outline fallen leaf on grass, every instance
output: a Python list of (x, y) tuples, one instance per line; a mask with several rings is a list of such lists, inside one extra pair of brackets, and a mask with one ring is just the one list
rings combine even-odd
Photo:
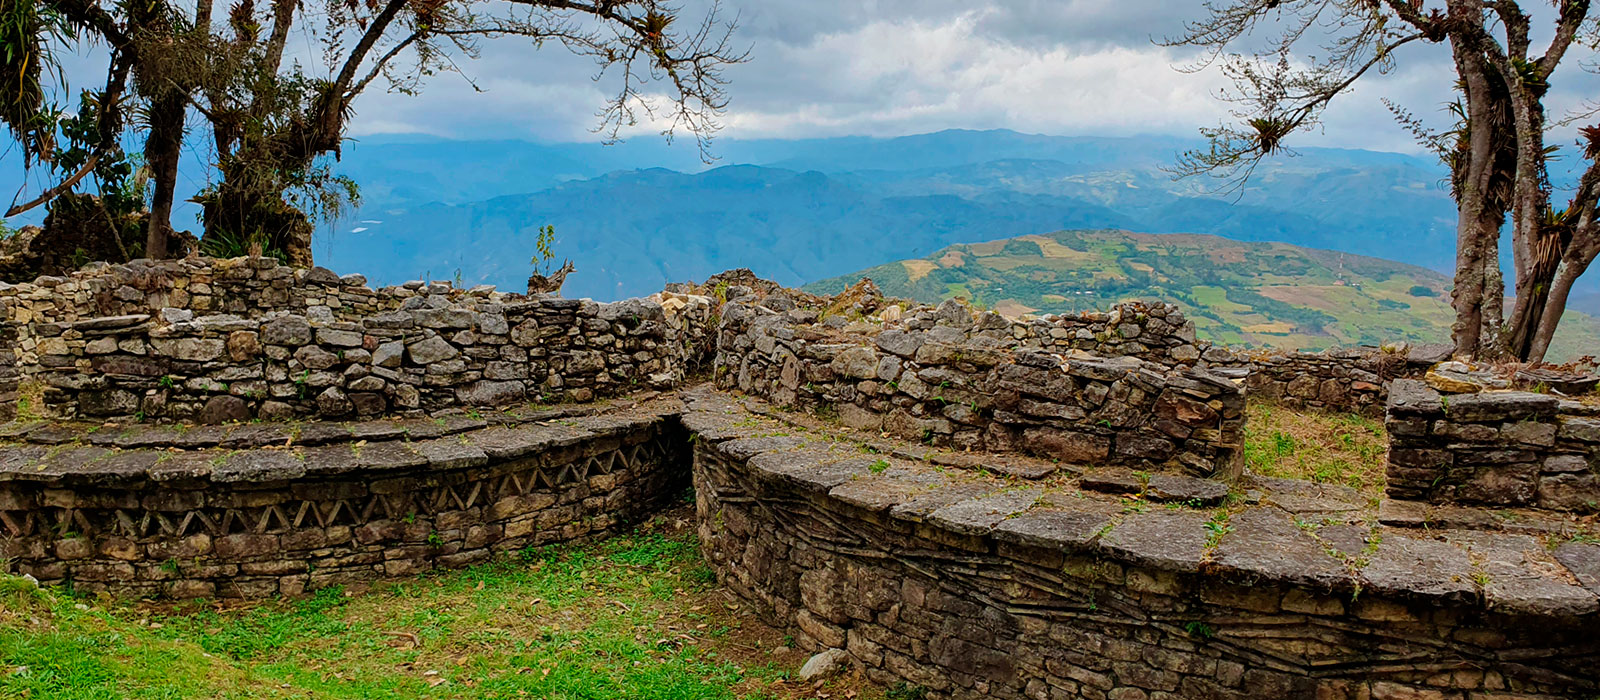
[(393, 642), (398, 642), (402, 639), (409, 641), (413, 648), (421, 648), (420, 638), (415, 633), (407, 632), (400, 632), (390, 631), (383, 634), (398, 638)]

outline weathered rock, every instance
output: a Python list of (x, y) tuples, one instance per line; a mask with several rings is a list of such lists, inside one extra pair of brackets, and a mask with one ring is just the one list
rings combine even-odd
[(246, 362), (260, 356), (261, 350), (258, 333), (252, 331), (241, 330), (230, 333), (226, 342), (226, 346), (229, 357), (236, 362)]
[(354, 406), (344, 391), (337, 387), (329, 387), (316, 396), (316, 404), (320, 413), (329, 416), (340, 416), (348, 414), (354, 410)]
[(453, 358), (459, 355), (459, 351), (443, 339), (437, 336), (429, 336), (421, 340), (411, 343), (406, 347), (410, 361), (414, 364), (424, 366)]
[(876, 345), (885, 351), (904, 358), (913, 358), (925, 340), (921, 334), (890, 329), (884, 331), (877, 336), (875, 340)]
[(848, 668), (849, 654), (842, 649), (833, 648), (817, 654), (808, 659), (798, 673), (799, 680), (806, 682), (817, 682), (841, 674)]
[(312, 341), (312, 329), (304, 317), (293, 315), (285, 315), (261, 324), (260, 337), (261, 342), (270, 345), (277, 345), (295, 347), (308, 344)]
[(835, 373), (841, 376), (859, 379), (874, 379), (877, 375), (878, 355), (869, 347), (852, 347), (841, 353), (833, 359), (831, 366)]
[(149, 341), (151, 348), (158, 354), (185, 361), (206, 362), (220, 358), (225, 350), (225, 343), (222, 339), (206, 338), (180, 338), (176, 339), (153, 339)]
[(395, 340), (379, 344), (371, 356), (371, 361), (374, 365), (387, 368), (397, 368), (401, 366), (405, 347), (403, 341)]
[(316, 345), (304, 345), (295, 351), (293, 357), (302, 365), (313, 370), (326, 370), (340, 363), (338, 356)]
[(1023, 433), (1023, 443), (1032, 451), (1057, 458), (1072, 464), (1089, 464), (1105, 459), (1110, 453), (1111, 441), (1103, 436), (1083, 432), (1045, 428), (1028, 428)]
[(204, 406), (195, 418), (198, 423), (209, 425), (216, 425), (231, 422), (244, 421), (250, 419), (250, 413), (247, 405), (244, 400), (234, 396), (214, 396), (207, 400)]
[(457, 390), (457, 398), (462, 404), (474, 406), (497, 406), (520, 402), (525, 399), (526, 387), (522, 381), (493, 381), (483, 380)]

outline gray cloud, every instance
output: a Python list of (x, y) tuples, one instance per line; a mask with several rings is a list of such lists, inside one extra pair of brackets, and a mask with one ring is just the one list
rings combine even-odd
[[(1151, 38), (1173, 35), (1202, 14), (1200, 4), (1150, 0), (723, 0), (724, 15), (738, 17), (737, 44), (751, 48), (751, 62), (730, 68), (732, 104), (723, 136), (735, 138), (794, 137), (851, 134), (894, 135), (950, 128), (1006, 128), (1054, 134), (1149, 134), (1195, 136), (1197, 128), (1231, 118), (1213, 93), (1224, 84), (1216, 71), (1185, 75), (1174, 68), (1189, 63), (1194, 54), (1155, 45)], [(539, 51), (520, 39), (485, 41), (480, 59), (460, 62), (465, 75), (435, 75), (420, 96), (385, 93), (376, 85), (356, 103), (353, 136), (412, 131), (461, 138), (523, 138), (558, 141), (594, 141), (595, 112), (618, 87), (612, 75), (595, 82), (595, 64), (551, 44)], [(1444, 46), (1415, 45), (1402, 49), (1394, 73), (1370, 76), (1331, 108), (1322, 131), (1297, 137), (1294, 143), (1416, 151), (1408, 135), (1394, 124), (1381, 100), (1388, 97), (1437, 122), (1454, 80)], [(1570, 61), (1552, 81), (1551, 115), (1564, 114), (1598, 92), (1600, 80)], [(687, 0), (682, 21), (698, 20), (710, 0)], [(321, 65), (310, 37), (299, 49), (303, 65)], [(644, 124), (630, 133), (632, 138), (654, 138), (660, 124)], [(1537, 7), (1535, 25), (1542, 28), (1551, 10)], [(1570, 142), (1570, 129), (1556, 134), (1552, 143)]]
[[(723, 11), (739, 17), (738, 43), (752, 47), (751, 63), (730, 68), (732, 102), (725, 135), (733, 138), (788, 137), (848, 134), (894, 135), (953, 127), (1004, 128), (1059, 134), (1156, 134), (1193, 136), (1198, 128), (1230, 117), (1213, 93), (1224, 84), (1218, 73), (1182, 74), (1174, 68), (1191, 62), (1194, 53), (1156, 46), (1151, 38), (1174, 35), (1202, 12), (1198, 4), (1135, 0), (815, 0), (803, 3), (748, 0), (724, 0)], [(615, 85), (592, 82), (593, 66), (554, 47), (541, 51), (503, 40), (486, 46), (481, 59), (464, 66), (486, 92), (478, 93), (454, 76), (440, 76), (421, 97), (369, 95), (359, 104), (356, 132), (417, 131), (460, 137), (494, 136), (564, 140), (593, 140), (594, 113)], [(1333, 107), (1322, 131), (1300, 137), (1304, 145), (1356, 146), (1392, 150), (1416, 150), (1408, 136), (1394, 125), (1380, 98), (1389, 97), (1429, 116), (1451, 96), (1448, 53), (1439, 45), (1405, 48), (1398, 71), (1370, 77)], [(1566, 91), (1559, 82), (1553, 102), (1577, 104), (1595, 83), (1587, 78)], [(698, 17), (706, 4), (697, 0), (684, 9), (685, 18)], [(649, 137), (659, 124), (635, 129), (635, 137)]]

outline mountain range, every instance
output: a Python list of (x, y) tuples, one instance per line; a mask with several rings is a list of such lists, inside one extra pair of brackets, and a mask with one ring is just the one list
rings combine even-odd
[[(705, 163), (693, 143), (642, 138), (615, 145), (494, 140), (451, 140), (425, 136), (369, 136), (350, 141), (336, 170), (361, 184), (361, 208), (317, 232), (313, 248), (319, 263), (342, 273), (361, 272), (378, 285), (431, 277), (519, 291), (531, 270), (538, 228), (555, 226), (555, 265), (569, 258), (577, 265), (564, 293), (607, 300), (654, 293), (667, 282), (701, 279), (731, 267), (747, 267), (792, 287), (902, 260), (922, 258), (953, 245), (981, 243), (1068, 229), (1116, 229), (1135, 232), (1208, 234), (1245, 242), (1277, 242), (1390, 260), (1448, 273), (1453, 263), (1455, 214), (1439, 163), (1410, 155), (1345, 149), (1310, 149), (1263, 163), (1241, 190), (1207, 178), (1173, 179), (1167, 169), (1193, 141), (1168, 137), (1060, 137), (996, 131), (953, 130), (892, 138), (851, 137), (783, 140), (718, 140), (716, 162)], [(1580, 282), (1570, 306), (1600, 315), (1600, 272)], [(173, 217), (179, 227), (193, 218), (190, 205)], [(204, 174), (191, 168), (185, 181), (205, 182)]]
[[(925, 255), (946, 246), (1073, 228), (1109, 227), (1150, 233), (1207, 233), (1247, 241), (1283, 241), (1448, 269), (1453, 260), (1454, 211), (1437, 164), (1404, 154), (1317, 148), (1263, 165), (1243, 191), (1217, 193), (1217, 180), (1173, 180), (1164, 169), (1188, 142), (1169, 138), (1054, 137), (1003, 131), (954, 130), (898, 138), (845, 138), (719, 142), (720, 165), (704, 167), (691, 149), (648, 140), (619, 146), (447, 141), (425, 138), (371, 139), (350, 145), (340, 169), (362, 184), (365, 203), (358, 214), (318, 238), (318, 260), (340, 272), (361, 271), (380, 284), (427, 277), (520, 288), (528, 273), (537, 228), (549, 224), (557, 229), (556, 255), (575, 260), (567, 294), (609, 299), (652, 293), (666, 282), (701, 278), (730, 267), (746, 267), (785, 284), (798, 285), (886, 262)], [(618, 164), (656, 164), (652, 167), (617, 169)]]

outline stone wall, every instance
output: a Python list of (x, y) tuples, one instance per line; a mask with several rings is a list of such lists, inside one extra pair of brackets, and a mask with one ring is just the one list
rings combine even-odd
[(31, 283), (0, 286), (0, 304), (7, 306), (6, 318), (18, 324), (65, 323), (106, 316), (156, 314), (167, 308), (189, 310), (199, 315), (227, 313), (254, 318), (274, 311), (303, 311), (312, 306), (326, 306), (342, 320), (357, 320), (368, 315), (394, 309), (409, 295), (430, 287), (419, 282), (381, 292), (369, 289), (362, 275), (339, 276), (323, 268), (293, 268), (266, 257), (224, 259), (202, 258), (156, 261), (140, 259), (124, 264), (92, 263), (69, 275), (41, 277)]
[(834, 298), (816, 297), (763, 282), (744, 270), (719, 275), (732, 283), (723, 289), (727, 300), (784, 314), (794, 323), (837, 330), (874, 323), (914, 332), (932, 332), (952, 322), (968, 323), (983, 332), (989, 346), (1070, 356), (1131, 357), (1170, 371), (1200, 367), (1232, 377), (1245, 376), (1251, 394), (1291, 407), (1382, 416), (1388, 383), (1397, 378), (1420, 377), (1431, 365), (1449, 358), (1449, 345), (1399, 343), (1382, 347), (1338, 348), (1317, 352), (1230, 348), (1197, 339), (1195, 325), (1173, 303), (1125, 301), (1107, 311), (1044, 315), (1025, 319), (1009, 319), (992, 312), (976, 312), (952, 300), (936, 307), (882, 298), (867, 281)]
[(546, 420), (492, 426), (466, 418), (305, 425), (251, 424), (182, 430), (157, 425), (89, 432), (49, 425), (12, 437), (0, 469), (0, 554), (14, 570), (49, 584), (69, 583), (79, 591), (109, 591), (128, 596), (191, 597), (259, 597), (372, 580), (479, 562), (496, 552), (600, 536), (653, 514), (688, 487), (686, 441), (669, 415), (676, 403), (587, 416), (547, 413)]
[(460, 291), (443, 282), (369, 290), (359, 276), (337, 277), (324, 269), (296, 270), (263, 258), (94, 266), (65, 279), (43, 278), (36, 284), (0, 287), (16, 380), (37, 385), (48, 414), (71, 417), (189, 420), (205, 423), (250, 419), (365, 417), (459, 407), (493, 407), (530, 402), (585, 401), (649, 387), (673, 388), (709, 356), (711, 301), (702, 297), (672, 295), (610, 303), (504, 294), (486, 287)]
[(1196, 339), (1195, 327), (1175, 305), (1149, 302), (1124, 302), (1105, 312), (1051, 315), (1034, 320), (1014, 322), (1013, 335), (1020, 347), (1033, 347), (1059, 353), (1078, 351), (1104, 357), (1133, 357), (1172, 369), (1195, 367), (1248, 373), (1247, 387), (1253, 396), (1291, 407), (1382, 416), (1389, 383), (1398, 378), (1420, 378), (1432, 364), (1448, 359), (1451, 347), (1438, 344), (1337, 348), (1316, 352), (1231, 348)]
[[(299, 416), (366, 416), (459, 406), (484, 407), (531, 400), (584, 400), (641, 386), (672, 387), (711, 355), (715, 320), (709, 298), (674, 293), (610, 304), (506, 294), (485, 286), (462, 291), (443, 281), (370, 289), (362, 276), (286, 267), (266, 258), (196, 259), (90, 266), (71, 275), (0, 287), (5, 324), (0, 361), (0, 411), (14, 409), (18, 384), (41, 385), (46, 408), (66, 416), (198, 420)], [(1128, 301), (1109, 310), (1012, 321), (992, 312), (974, 314), (956, 304), (892, 306), (880, 296), (845, 307), (832, 317), (819, 319), (821, 306), (835, 301), (780, 288), (746, 273), (718, 275), (728, 299), (746, 306), (765, 306), (827, 329), (848, 325), (846, 317), (882, 319), (890, 312), (906, 332), (934, 332), (960, 314), (1003, 348), (1063, 355), (1138, 358), (1159, 371), (1199, 368), (1247, 374), (1252, 392), (1290, 405), (1377, 414), (1388, 382), (1426, 369), (1418, 354), (1371, 348), (1313, 353), (1242, 352), (1196, 340), (1194, 325), (1172, 304)]]
[(694, 474), (702, 551), (725, 585), (771, 623), (789, 629), (804, 650), (839, 648), (876, 683), (921, 686), (935, 698), (1065, 699), (1193, 699), (1304, 698), (1364, 700), (1498, 700), (1593, 696), (1600, 653), (1593, 637), (1600, 581), (1600, 546), (1569, 543), (1548, 551), (1542, 541), (1523, 535), (1474, 532), (1400, 533), (1332, 513), (1264, 505), (1231, 512), (1165, 508), (1146, 510), (1032, 484), (955, 473), (913, 461), (886, 459), (788, 433), (745, 415), (726, 397), (704, 396), (692, 402), (685, 424), (696, 433)]
[(719, 385), (833, 416), (852, 428), (886, 432), (911, 440), (969, 450), (1020, 450), (1081, 465), (1114, 465), (1232, 477), (1242, 468), (1243, 390), (1238, 381), (1197, 367), (1170, 368), (1133, 357), (1102, 358), (1078, 350), (1018, 342), (1019, 327), (992, 313), (975, 314), (953, 303), (915, 313), (902, 323), (813, 323), (814, 315), (797, 308), (781, 314), (758, 305), (730, 301), (724, 309), (715, 367)]
[(1474, 393), (1442, 394), (1421, 380), (1397, 380), (1388, 398), (1386, 423), (1390, 441), (1386, 484), (1390, 497), (1438, 502), (1455, 502), (1505, 506), (1525, 506), (1591, 513), (1600, 511), (1600, 406), (1533, 392), (1490, 390)]
[(1186, 319), (1176, 305), (1157, 302), (1130, 301), (1118, 304), (1109, 310), (1044, 316), (1040, 318), (1014, 322), (1013, 335), (1023, 345), (1057, 352), (1080, 351), (1104, 357), (1135, 357), (1145, 361), (1169, 367), (1188, 366), (1233, 362), (1236, 357), (1232, 352), (1197, 339), (1194, 323)]
[(1340, 348), (1319, 352), (1257, 351), (1241, 353), (1238, 359), (1221, 365), (1247, 367), (1249, 372), (1247, 384), (1252, 397), (1292, 407), (1339, 412), (1351, 412), (1374, 417), (1383, 415), (1390, 383), (1397, 379), (1421, 377), (1434, 364), (1449, 358), (1448, 346), (1425, 345), (1413, 347), (1370, 348)]

